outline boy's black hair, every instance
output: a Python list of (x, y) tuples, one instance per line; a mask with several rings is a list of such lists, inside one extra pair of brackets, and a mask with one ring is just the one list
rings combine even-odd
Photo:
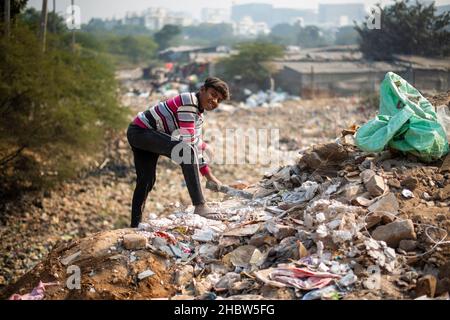
[(224, 99), (222, 100), (229, 100), (230, 98), (229, 88), (227, 84), (222, 80), (216, 77), (209, 77), (205, 80), (204, 85), (205, 89), (212, 88), (214, 89), (222, 95)]

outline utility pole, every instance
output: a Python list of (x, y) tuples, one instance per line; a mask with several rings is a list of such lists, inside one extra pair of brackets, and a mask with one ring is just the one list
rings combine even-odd
[(53, 33), (56, 33), (56, 21), (57, 23), (56, 14), (56, 0), (53, 0), (53, 22), (52, 27)]
[(10, 6), (10, 0), (5, 0), (4, 6), (4, 10), (5, 28), (5, 34), (8, 38), (10, 35), (10, 11), (11, 13)]
[(47, 29), (48, 9), (48, 0), (43, 0), (42, 5), (40, 29), (40, 35), (42, 43), (42, 48), (44, 53), (46, 50), (46, 37)]
[(74, 0), (71, 0), (72, 12), (72, 42), (71, 46), (72, 48), (72, 52), (75, 52), (75, 27), (74, 29), (75, 23), (75, 15)]

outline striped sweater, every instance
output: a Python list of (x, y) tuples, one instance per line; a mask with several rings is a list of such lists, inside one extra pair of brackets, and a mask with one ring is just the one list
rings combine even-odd
[(179, 135), (182, 140), (192, 145), (196, 148), (198, 156), (198, 161), (201, 174), (205, 175), (209, 172), (209, 168), (203, 156), (202, 151), (206, 148), (206, 144), (202, 140), (203, 110), (200, 109), (198, 97), (195, 93), (183, 93), (175, 97), (161, 102), (155, 105), (150, 107), (144, 112), (139, 112), (133, 123), (143, 128), (150, 128), (171, 135)]

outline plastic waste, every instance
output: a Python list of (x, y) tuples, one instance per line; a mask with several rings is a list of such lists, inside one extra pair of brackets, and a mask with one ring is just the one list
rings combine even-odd
[(447, 136), (442, 125), (438, 122), (436, 113), (432, 105), (427, 99), (423, 97), (419, 91), (398, 75), (392, 72), (388, 72), (381, 84), (380, 91), (380, 98), (379, 115), (361, 127), (356, 134), (356, 143), (359, 148), (367, 152), (379, 152), (388, 147), (416, 156), (423, 161), (430, 162), (438, 159), (448, 153), (449, 149)]

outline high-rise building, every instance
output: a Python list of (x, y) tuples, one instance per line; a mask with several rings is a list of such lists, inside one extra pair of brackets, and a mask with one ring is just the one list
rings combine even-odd
[(353, 21), (362, 22), (365, 18), (366, 14), (365, 5), (361, 3), (343, 3), (341, 4), (319, 4), (319, 17), (318, 21), (321, 25), (336, 26), (341, 26), (346, 25), (353, 24)]
[(188, 13), (182, 12), (171, 12), (164, 8), (156, 7), (145, 10), (142, 16), (143, 22), (146, 28), (153, 31), (157, 31), (161, 29), (168, 24), (172, 24), (182, 26), (187, 26), (192, 24), (192, 19)]
[(305, 10), (286, 8), (274, 8), (271, 4), (250, 3), (250, 4), (232, 5), (231, 19), (235, 22), (240, 22), (245, 16), (251, 17), (254, 22), (265, 22), (270, 28), (278, 24), (285, 23), (293, 24), (300, 19), (303, 21), (303, 24), (313, 24), (317, 23), (317, 14), (312, 10)]
[(203, 8), (201, 11), (201, 21), (204, 23), (210, 23), (214, 24), (223, 23), (229, 22), (230, 18), (230, 12), (228, 9), (216, 8)]

